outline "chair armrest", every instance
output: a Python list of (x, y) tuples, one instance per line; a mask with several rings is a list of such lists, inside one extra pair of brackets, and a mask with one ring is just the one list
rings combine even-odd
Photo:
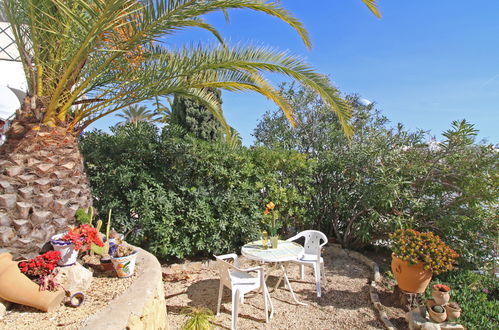
[(298, 239), (302, 237), (304, 235), (298, 234), (290, 238), (286, 239), (286, 241), (293, 241)]
[(257, 272), (261, 282), (264, 283), (264, 279), (265, 277), (264, 272), (264, 268), (260, 266), (258, 267), (254, 267), (242, 269), (238, 269), (239, 271), (248, 272)]
[(239, 271), (247, 272), (256, 271), (263, 271), (263, 267), (259, 266), (258, 267), (254, 267), (242, 269), (239, 269)]
[(214, 257), (225, 261), (225, 260), (229, 259), (233, 259), (234, 261), (234, 266), (239, 267), (239, 262), (237, 254), (233, 253), (229, 254), (228, 254), (217, 256), (214, 255)]
[(237, 255), (234, 253), (230, 253), (232, 254), (228, 254), (216, 256), (214, 254), (214, 257), (225, 260), (226, 259), (237, 259)]

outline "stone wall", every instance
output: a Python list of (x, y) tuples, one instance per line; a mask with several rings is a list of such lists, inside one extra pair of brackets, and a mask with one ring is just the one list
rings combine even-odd
[(100, 312), (87, 319), (83, 328), (84, 330), (105, 329), (113, 330), (120, 329), (143, 330), (150, 329), (168, 329), (167, 315), (162, 277), (161, 267), (157, 259), (151, 254), (144, 250), (137, 248), (140, 251), (137, 260), (137, 269), (139, 272), (139, 276), (127, 290), (120, 296), (115, 299), (105, 308)]

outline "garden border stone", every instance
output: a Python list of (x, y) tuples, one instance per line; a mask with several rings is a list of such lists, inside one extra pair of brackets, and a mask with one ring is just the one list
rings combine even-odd
[(137, 247), (135, 248), (140, 251), (137, 258), (138, 276), (126, 291), (118, 297), (110, 302), (111, 303), (98, 313), (84, 320), (82, 329), (86, 330), (101, 329), (129, 329), (133, 330), (144, 329), (168, 329), (168, 324), (164, 290), (163, 286), (161, 266), (159, 262), (155, 256), (144, 250)]

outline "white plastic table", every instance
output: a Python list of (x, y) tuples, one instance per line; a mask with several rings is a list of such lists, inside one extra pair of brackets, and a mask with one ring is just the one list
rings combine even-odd
[[(288, 288), (294, 300), (297, 304), (306, 305), (308, 304), (298, 301), (292, 288), (287, 275), (287, 269), (288, 263), (301, 257), (304, 253), (304, 247), (297, 243), (279, 240), (277, 249), (268, 248), (263, 250), (261, 240), (245, 244), (241, 250), (242, 255), (249, 259), (266, 263), (270, 263), (275, 265), (275, 268), (280, 269), (282, 273), (275, 287), (276, 290), (283, 277)], [(268, 278), (268, 272), (265, 277)]]

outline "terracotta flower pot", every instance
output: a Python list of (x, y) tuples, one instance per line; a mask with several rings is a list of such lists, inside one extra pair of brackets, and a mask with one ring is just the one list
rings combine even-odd
[(40, 291), (39, 286), (22, 273), (18, 267), (18, 263), (13, 261), (12, 260), (12, 255), (8, 253), (2, 253), (0, 256), (0, 298), (12, 302), (36, 308), (42, 311), (47, 312), (55, 310), (61, 303), (65, 295), (64, 291), (60, 289), (54, 292), (48, 291)]
[(438, 313), (433, 310), (432, 307), (435, 306), (439, 306), (441, 305), (437, 305), (434, 300), (428, 300), (427, 303), (427, 310), (429, 314), (431, 320), (436, 323), (440, 323), (444, 322), (447, 318), (447, 314), (445, 309), (444, 308), (442, 313)]
[(397, 257), (395, 254), (392, 254), (392, 259), (391, 268), (400, 289), (410, 293), (423, 293), (428, 285), (432, 277), (432, 272), (423, 268), (423, 263), (419, 263), (414, 265), (411, 265)]
[(75, 264), (78, 256), (78, 252), (75, 248), (74, 244), (70, 242), (62, 240), (63, 234), (58, 234), (51, 237), (50, 241), (54, 249), (55, 250), (61, 252), (61, 258), (58, 263), (58, 266), (64, 267), (67, 266), (71, 266)]
[(460, 317), (461, 309), (458, 305), (456, 309), (448, 304), (447, 303), (444, 307), (446, 311), (448, 320), (451, 321), (452, 321)]
[(441, 305), (442, 306), (448, 303), (450, 299), (450, 292), (448, 291), (441, 291), (437, 289), (432, 288), (432, 297), (437, 305)]
[(135, 251), (130, 255), (122, 257), (112, 257), (111, 260), (117, 275), (120, 278), (124, 278), (132, 276), (134, 273), (135, 266), (137, 254), (138, 254), (138, 251)]

